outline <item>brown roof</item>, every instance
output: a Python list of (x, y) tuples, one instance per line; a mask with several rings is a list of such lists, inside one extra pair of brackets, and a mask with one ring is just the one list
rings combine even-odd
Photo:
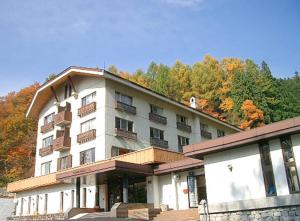
[(156, 169), (154, 169), (154, 174), (157, 175), (161, 175), (176, 171), (182, 171), (187, 170), (193, 168), (198, 168), (202, 166), (203, 166), (203, 161), (201, 160), (189, 158), (185, 158), (185, 159), (173, 162), (162, 164)]
[(234, 148), (239, 146), (257, 142), (263, 140), (278, 137), (283, 135), (296, 133), (300, 131), (300, 117), (294, 118), (274, 123), (261, 127), (237, 133), (223, 137), (215, 139), (200, 143), (185, 146), (183, 149), (185, 156), (198, 158), (202, 159), (204, 155), (206, 155), (211, 153), (218, 152)]

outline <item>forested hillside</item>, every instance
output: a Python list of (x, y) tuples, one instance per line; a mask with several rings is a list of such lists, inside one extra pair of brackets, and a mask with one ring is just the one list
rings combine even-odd
[[(300, 78), (297, 72), (289, 79), (278, 79), (274, 78), (268, 66), (264, 61), (260, 66), (249, 60), (242, 60), (235, 58), (226, 58), (220, 61), (210, 56), (206, 56), (202, 61), (197, 62), (191, 66), (178, 61), (172, 67), (162, 64), (151, 63), (146, 71), (138, 70), (134, 73), (130, 73), (123, 71), (118, 71), (115, 66), (110, 66), (108, 70), (125, 78), (149, 88), (178, 101), (188, 104), (191, 96), (196, 96), (199, 109), (208, 113), (222, 120), (227, 121), (244, 129), (248, 129), (288, 118), (294, 117), (300, 115)], [(4, 97), (0, 98), (0, 186), (4, 186), (8, 182), (31, 176), (33, 175), (33, 168), (35, 152), (35, 143), (37, 127), (37, 119), (28, 119), (24, 116), (33, 96), (40, 84), (36, 83), (23, 89), (18, 92), (13, 92)], [(52, 79), (55, 75), (51, 74), (46, 80)]]

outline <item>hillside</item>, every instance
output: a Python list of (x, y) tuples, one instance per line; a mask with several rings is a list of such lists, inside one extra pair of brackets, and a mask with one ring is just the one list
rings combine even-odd
[[(286, 79), (277, 79), (273, 76), (265, 61), (260, 66), (249, 60), (241, 60), (237, 58), (226, 58), (220, 61), (210, 56), (206, 56), (203, 61), (200, 61), (190, 66), (178, 61), (172, 67), (162, 64), (157, 64), (153, 62), (149, 65), (147, 71), (139, 70), (133, 73), (118, 71), (115, 66), (110, 66), (108, 70), (125, 78), (149, 88), (155, 91), (178, 101), (188, 104), (190, 97), (194, 95), (197, 99), (199, 109), (208, 113), (222, 120), (227, 121), (244, 129), (256, 127), (273, 122), (293, 117), (300, 115), (300, 79), (297, 72), (293, 77)], [(35, 151), (35, 143), (37, 127), (37, 119), (27, 119), (25, 116), (26, 111), (35, 92), (38, 88), (40, 84), (36, 83), (17, 92), (10, 93), (0, 99), (0, 186), (6, 185), (6, 183), (33, 175), (33, 171)], [(52, 79), (55, 75), (51, 74), (46, 80)]]

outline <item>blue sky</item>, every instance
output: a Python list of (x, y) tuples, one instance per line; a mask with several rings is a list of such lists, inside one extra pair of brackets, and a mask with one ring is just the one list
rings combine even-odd
[(260, 64), (263, 59), (268, 63), (273, 73), (277, 77), (291, 76), (296, 70), (300, 71), (300, 1), (296, 0), (171, 0), (53, 0), (49, 1), (35, 0), (0, 0), (0, 97), (10, 91), (18, 90), (36, 81), (41, 82), (51, 73), (58, 73), (69, 66), (73, 65), (93, 67), (103, 67), (105, 61), (106, 66), (114, 63), (120, 70), (133, 71), (139, 68), (146, 69), (151, 61), (171, 65), (178, 59), (188, 64), (192, 64), (197, 61), (202, 60), (205, 55), (209, 54), (219, 59), (227, 57), (249, 58)]

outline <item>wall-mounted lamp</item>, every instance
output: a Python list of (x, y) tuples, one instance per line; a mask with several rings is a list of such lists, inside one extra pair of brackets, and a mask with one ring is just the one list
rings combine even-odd
[(88, 189), (89, 193), (91, 193), (93, 191), (90, 189)]
[(229, 164), (228, 166), (227, 164), (228, 169), (232, 172), (233, 167), (231, 167), (233, 166)]

